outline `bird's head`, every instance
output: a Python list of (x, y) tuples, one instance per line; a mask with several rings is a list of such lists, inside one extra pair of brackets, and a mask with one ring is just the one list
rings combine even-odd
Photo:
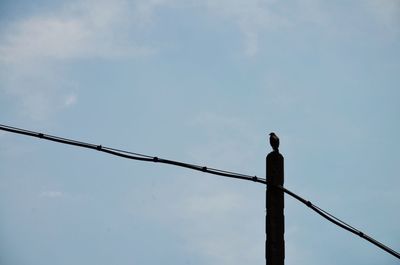
[(274, 132), (272, 132), (268, 135), (272, 136), (276, 136)]

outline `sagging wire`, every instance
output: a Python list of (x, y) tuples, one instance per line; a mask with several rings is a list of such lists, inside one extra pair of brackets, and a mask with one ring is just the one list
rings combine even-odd
[(38, 138), (60, 143), (70, 145), (86, 148), (103, 152), (113, 155), (134, 160), (158, 163), (167, 164), (199, 171), (210, 174), (226, 177), (256, 182), (272, 186), (278, 189), (304, 204), (324, 218), (345, 230), (357, 235), (394, 256), (400, 259), (400, 253), (385, 245), (345, 222), (298, 195), (282, 186), (269, 183), (267, 179), (234, 172), (228, 171), (192, 164), (166, 159), (160, 158), (156, 156), (151, 156), (109, 147), (78, 141), (70, 139), (32, 131), (6, 125), (0, 124), (0, 130), (6, 131)]

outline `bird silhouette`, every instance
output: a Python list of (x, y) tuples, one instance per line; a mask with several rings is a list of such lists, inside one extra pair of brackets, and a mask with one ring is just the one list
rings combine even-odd
[(271, 146), (272, 147), (274, 151), (279, 152), (279, 142), (280, 144), (278, 136), (273, 132), (272, 132), (268, 135), (270, 135), (269, 141)]

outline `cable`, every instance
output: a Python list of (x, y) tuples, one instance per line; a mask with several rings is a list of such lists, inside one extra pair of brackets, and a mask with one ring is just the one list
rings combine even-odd
[(82, 147), (107, 153), (113, 155), (129, 159), (149, 162), (162, 163), (182, 167), (215, 175), (232, 178), (246, 180), (260, 183), (275, 187), (285, 193), (304, 204), (323, 217), (334, 224), (354, 234), (359, 236), (390, 254), (400, 259), (400, 253), (392, 249), (338, 218), (291, 191), (282, 186), (269, 183), (267, 179), (257, 177), (229, 171), (212, 168), (171, 160), (146, 155), (99, 145), (92, 144), (60, 137), (41, 133), (18, 128), (1, 124), (0, 125), (0, 130), (39, 138), (64, 144)]
[(123, 150), (114, 148), (106, 147), (105, 146), (88, 143), (60, 137), (42, 133), (27, 130), (1, 124), (0, 125), (0, 130), (2, 130), (10, 132), (29, 136), (36, 137), (47, 140), (61, 143), (95, 150), (107, 153), (113, 155), (129, 159), (143, 161), (160, 163), (167, 164), (188, 168), (194, 170), (205, 172), (210, 174), (233, 178), (247, 180), (264, 183), (267, 181), (261, 178), (250, 176), (232, 172), (215, 169), (197, 165), (180, 162), (146, 155)]
[(324, 210), (315, 205), (309, 201), (303, 198), (281, 186), (277, 187), (289, 195), (298, 200), (310, 208), (323, 217), (329, 221), (346, 230), (356, 235), (357, 235), (373, 244), (399, 259), (400, 259), (400, 253), (378, 241), (359, 230), (350, 225), (336, 217)]
[(132, 152), (128, 151), (126, 151), (118, 149), (108, 147), (104, 147), (102, 148), (118, 152), (125, 153), (133, 155), (145, 157), (149, 158), (153, 158), (150, 156), (146, 155)]

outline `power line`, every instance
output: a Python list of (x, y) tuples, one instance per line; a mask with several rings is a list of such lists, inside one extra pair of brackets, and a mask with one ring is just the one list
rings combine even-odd
[(154, 156), (150, 156), (138, 153), (123, 150), (89, 143), (74, 140), (37, 132), (0, 124), (0, 130), (2, 130), (10, 132), (29, 136), (69, 145), (77, 146), (89, 149), (91, 149), (117, 156), (123, 157), (128, 159), (159, 163), (168, 164), (200, 171), (211, 174), (227, 177), (239, 179), (248, 180), (261, 183), (266, 184), (266, 180), (262, 178), (255, 176), (250, 176), (238, 173), (216, 169), (198, 165), (192, 164), (166, 159), (161, 158)]
[(334, 224), (352, 233), (359, 236), (390, 254), (400, 259), (400, 253), (394, 250), (364, 233), (340, 219), (331, 214), (291, 191), (282, 186), (269, 183), (267, 179), (249, 175), (202, 166), (161, 158), (123, 150), (74, 140), (37, 132), (27, 130), (15, 127), (0, 124), (0, 130), (2, 130), (18, 134), (26, 135), (64, 144), (76, 146), (95, 150), (128, 159), (166, 164), (182, 167), (215, 175), (232, 178), (246, 180), (260, 183), (268, 185), (278, 189), (304, 204), (323, 217)]

